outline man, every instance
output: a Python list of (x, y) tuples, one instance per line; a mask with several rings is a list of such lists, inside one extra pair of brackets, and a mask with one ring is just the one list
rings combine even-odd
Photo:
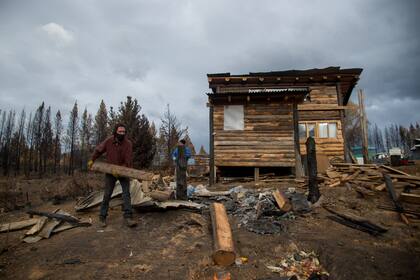
[[(172, 153), (172, 157), (176, 164), (175, 172), (176, 184), (176, 190), (175, 195), (177, 199), (183, 200), (187, 200), (187, 180), (186, 182), (187, 164), (188, 160), (191, 156), (191, 150), (186, 145), (186, 141), (183, 139), (179, 141), (177, 146)], [(180, 148), (183, 148), (183, 152), (184, 153), (180, 152)], [(181, 156), (182, 153), (182, 158)]]
[[(132, 168), (132, 143), (126, 136), (126, 128), (124, 124), (119, 123), (115, 127), (113, 134), (96, 147), (91, 159), (88, 163), (88, 169), (92, 167), (94, 161), (103, 154), (106, 153), (106, 160), (108, 163)], [(128, 177), (122, 177), (117, 174), (105, 174), (105, 184), (104, 195), (100, 210), (99, 222), (101, 227), (107, 227), (106, 219), (110, 200), (117, 180), (121, 183), (122, 191), (124, 218), (124, 224), (129, 227), (133, 227), (137, 224), (132, 218), (132, 212), (131, 199), (129, 189), (130, 182)]]

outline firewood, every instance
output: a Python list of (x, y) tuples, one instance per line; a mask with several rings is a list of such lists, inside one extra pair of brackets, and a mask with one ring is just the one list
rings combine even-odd
[(292, 206), (289, 200), (283, 193), (278, 190), (275, 190), (273, 193), (273, 197), (274, 197), (276, 201), (278, 206), (282, 211), (287, 212), (291, 210), (292, 208)]
[(235, 260), (234, 243), (233, 244), (232, 234), (227, 214), (225, 208), (223, 204), (217, 203), (213, 203), (210, 208), (210, 212), (212, 223), (213, 232), (214, 248), (213, 258), (216, 264), (226, 266), (233, 264)]
[(127, 177), (140, 180), (140, 181), (145, 180), (146, 180), (150, 181), (153, 177), (153, 173), (146, 172), (144, 171), (126, 167), (102, 162), (95, 162), (93, 165), (91, 170), (109, 174), (114, 174), (120, 176)]

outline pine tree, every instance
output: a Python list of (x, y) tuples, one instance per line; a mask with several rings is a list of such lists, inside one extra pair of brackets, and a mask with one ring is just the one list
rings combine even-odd
[(51, 120), (51, 107), (48, 107), (45, 113), (45, 115), (42, 134), (41, 149), (42, 159), (42, 173), (46, 173), (47, 171), (47, 164), (49, 159), (51, 158), (53, 150), (52, 151), (53, 141), (53, 136)]
[(78, 108), (77, 101), (76, 101), (71, 112), (70, 113), (69, 123), (68, 124), (67, 135), (70, 153), (69, 158), (68, 174), (73, 176), (74, 172), (75, 162), (75, 155), (77, 147), (78, 139)]
[(89, 154), (91, 148), (92, 126), (92, 118), (90, 114), (88, 114), (86, 107), (82, 115), (80, 130), (81, 154), (81, 169), (86, 171), (87, 170), (87, 166), (88, 152)]
[(103, 100), (102, 99), (99, 108), (95, 117), (94, 130), (94, 143), (97, 145), (106, 139), (107, 136), (109, 131), (108, 126), (108, 115), (107, 111), (106, 106)]
[(56, 173), (60, 171), (61, 150), (61, 139), (63, 127), (62, 123), (62, 119), (60, 110), (58, 110), (55, 117), (54, 124), (54, 165), (53, 172)]
[(3, 143), (1, 152), (2, 164), (3, 172), (4, 176), (8, 176), (10, 171), (11, 157), (11, 143), (14, 129), (15, 119), (15, 111), (11, 110), (10, 110), (7, 118), (3, 134)]
[(120, 122), (126, 126), (127, 136), (133, 143), (133, 166), (136, 168), (145, 168), (149, 167), (153, 159), (155, 152), (155, 145), (156, 141), (154, 136), (151, 133), (149, 121), (145, 115), (140, 115), (141, 108), (137, 100), (129, 96), (128, 95), (126, 101), (121, 103), (117, 113), (112, 118), (115, 123)]

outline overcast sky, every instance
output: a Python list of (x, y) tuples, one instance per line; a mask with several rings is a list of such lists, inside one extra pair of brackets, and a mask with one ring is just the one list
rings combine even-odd
[(364, 69), (358, 87), (365, 89), (368, 119), (382, 126), (388, 122), (406, 124), (420, 120), (420, 18), (420, 1), (367, 0), (353, 1), (223, 1), (219, 0), (205, 1), (196, 0), (140, 1), (69, 0), (35, 1), (0, 0), (0, 109), (32, 110), (44, 100), (55, 112), (58, 108), (67, 116), (76, 99), (82, 111), (85, 106), (91, 113), (96, 113), (100, 100), (104, 99), (106, 105), (116, 107), (128, 94), (138, 99), (144, 113), (152, 120), (158, 122), (167, 102), (185, 126), (189, 127), (190, 135), (198, 150), (200, 144), (208, 145), (208, 110), (206, 106), (208, 87), (206, 73), (229, 72), (236, 74), (260, 71), (317, 68), (340, 66), (344, 68), (360, 67)]

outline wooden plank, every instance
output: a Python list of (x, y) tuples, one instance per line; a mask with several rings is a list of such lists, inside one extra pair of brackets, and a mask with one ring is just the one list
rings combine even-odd
[(29, 219), (21, 221), (15, 222), (5, 223), (0, 225), (0, 233), (5, 232), (19, 230), (35, 225), (38, 221), (40, 219), (36, 218), (31, 218), (33, 219)]
[(213, 259), (217, 265), (228, 266), (235, 262), (235, 254), (231, 228), (229, 222), (227, 214), (224, 206), (220, 203), (213, 203), (210, 207), (210, 213), (212, 222), (213, 234), (214, 246)]
[(420, 204), (420, 196), (419, 194), (415, 194), (402, 192), (399, 197), (401, 201), (409, 203), (418, 204)]
[(33, 235), (38, 233), (43, 227), (46, 223), (48, 219), (48, 217), (41, 217), (37, 220), (39, 221), (34, 225), (33, 226), (29, 231), (24, 234), (26, 235)]
[(389, 174), (390, 177), (393, 178), (404, 180), (415, 181), (420, 181), (420, 177), (419, 176), (415, 176), (407, 175), (409, 176), (404, 175), (394, 174)]
[(408, 176), (413, 176), (404, 172), (390, 167), (385, 165), (380, 165), (380, 167), (392, 172), (397, 173), (401, 175)]
[(145, 180), (149, 180), (153, 177), (153, 173), (143, 171), (132, 168), (128, 168), (123, 166), (116, 165), (103, 162), (95, 162), (92, 167), (91, 170), (109, 174), (117, 174), (115, 175), (131, 178), (141, 180), (139, 181)]
[(292, 208), (292, 206), (288, 198), (283, 193), (278, 190), (276, 190), (273, 192), (273, 196), (275, 199), (279, 208), (283, 211), (285, 212), (289, 212)]
[(259, 181), (259, 169), (258, 167), (254, 167), (254, 181), (257, 182)]

